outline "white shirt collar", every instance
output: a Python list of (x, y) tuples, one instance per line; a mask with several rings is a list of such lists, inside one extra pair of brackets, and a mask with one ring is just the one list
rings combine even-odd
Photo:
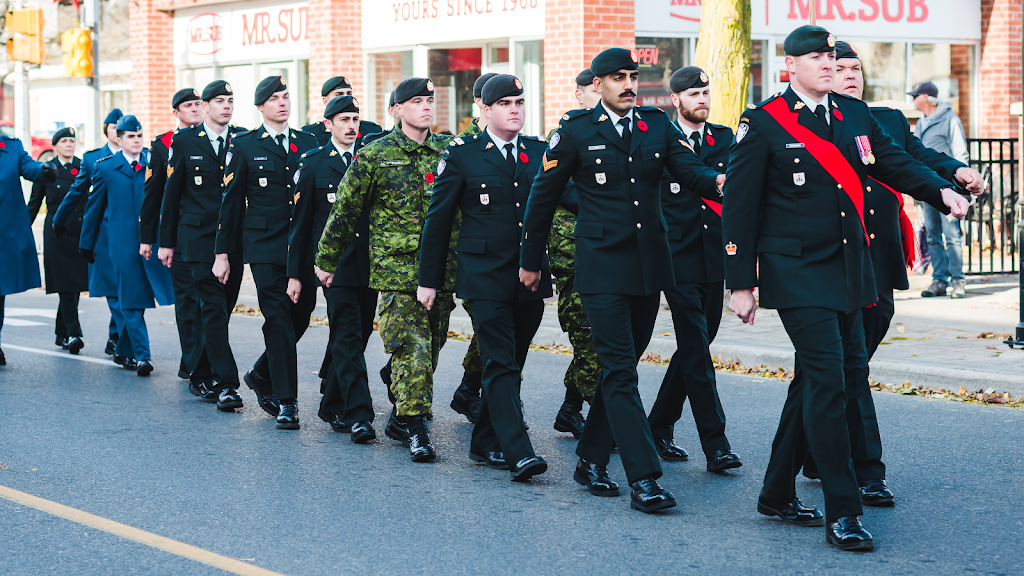
[(354, 149), (355, 141), (349, 148), (345, 148), (332, 137), (330, 142), (338, 152), (339, 154), (344, 155), (345, 152), (349, 152), (354, 158)]
[(215, 143), (218, 137), (222, 137), (226, 144), (228, 133), (228, 128), (229, 127), (225, 126), (223, 131), (218, 134), (212, 126), (204, 121), (203, 126), (211, 142), (211, 143)]
[(689, 141), (691, 133), (695, 132), (699, 133), (702, 143), (705, 137), (707, 122), (702, 122), (698, 129), (691, 129), (677, 118), (677, 124), (678, 126)]
[(619, 121), (623, 118), (629, 118), (631, 123), (631, 128), (632, 130), (633, 112), (633, 108), (630, 108), (625, 116), (620, 116), (615, 113), (602, 105), (602, 106), (610, 117), (612, 123), (617, 126)]
[(289, 140), (289, 130), (287, 126), (284, 131), (280, 132), (276, 131), (267, 125), (265, 123), (263, 126), (272, 139), (277, 140), (278, 135), (284, 134), (284, 142), (287, 144)]
[(513, 146), (513, 150), (518, 149), (518, 134), (510, 141), (503, 140), (495, 135), (490, 129), (489, 126), (486, 131), (494, 143), (499, 149), (505, 157), (506, 152), (505, 148), (506, 144), (511, 143)]
[(120, 152), (130, 165), (133, 161), (134, 162), (140, 161), (141, 155), (132, 157), (123, 149), (121, 149)]
[(831, 116), (829, 106), (829, 94), (826, 93), (824, 97), (820, 101), (816, 101), (793, 88), (793, 92), (802, 100), (813, 114), (818, 106), (821, 105), (825, 107), (826, 113), (826, 118), (830, 123), (830, 118)]

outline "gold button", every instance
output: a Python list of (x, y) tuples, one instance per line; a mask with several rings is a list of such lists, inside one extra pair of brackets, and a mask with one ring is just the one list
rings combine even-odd
[(514, 187), (518, 187), (518, 182), (514, 182)]
[(800, 159), (799, 158), (795, 158), (794, 161), (795, 164), (799, 164), (800, 163)]
[(635, 178), (632, 178), (630, 179), (631, 183), (635, 183)]
[(264, 168), (261, 164), (261, 166), (259, 166), (260, 171), (261, 170)]
[(637, 223), (636, 226), (638, 229), (642, 228), (642, 227), (641, 223)]
[(701, 208), (703, 209), (701, 210), (706, 210), (706, 205), (702, 204)]
[(720, 162), (719, 164), (718, 162), (718, 166), (720, 167), (723, 167), (724, 164)]
[(198, 166), (194, 169), (197, 171), (199, 171), (199, 167)]
[(870, 238), (873, 239), (875, 238), (875, 236), (872, 232), (872, 234), (870, 234)]
[(596, 161), (597, 164), (601, 164), (602, 162), (603, 161), (599, 158), (597, 158)]
[(517, 208), (520, 207), (520, 203), (517, 202), (516, 205)]
[(657, 153), (656, 151), (655, 156), (656, 158), (660, 158), (660, 153)]
[(705, 228), (703, 229), (708, 229), (708, 225), (705, 224), (703, 227)]
[(632, 157), (630, 157), (632, 156), (628, 157), (628, 161), (631, 162), (632, 162)]
[(523, 226), (522, 222), (520, 222), (519, 225), (519, 227), (522, 227)]
[(291, 188), (291, 185), (287, 185), (288, 188)]
[(639, 202), (638, 201), (634, 201), (634, 205), (637, 206), (639, 205)]
[(481, 188), (486, 188), (486, 184), (484, 183), (482, 183), (481, 186)]
[(837, 188), (840, 189), (842, 189), (842, 185), (841, 184), (837, 184)]
[(847, 240), (845, 239), (843, 239), (843, 243), (846, 244), (847, 244)]
[(358, 238), (359, 237), (359, 233), (357, 233), (354, 235)]
[(843, 212), (845, 211), (841, 212), (841, 216), (844, 217), (845, 217), (845, 212)]
[(867, 186), (866, 189), (866, 191), (871, 192), (872, 189), (871, 186)]
[(870, 209), (869, 212), (872, 215), (874, 215), (874, 210), (872, 209)]

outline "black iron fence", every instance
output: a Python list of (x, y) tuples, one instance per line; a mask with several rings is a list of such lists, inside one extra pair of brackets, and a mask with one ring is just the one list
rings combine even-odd
[(1018, 273), (1018, 240), (1015, 227), (1017, 218), (1015, 209), (1019, 191), (1017, 139), (968, 139), (971, 166), (981, 173), (985, 180), (986, 191), (976, 199), (962, 225), (964, 246), (963, 259), (964, 273), (970, 274)]

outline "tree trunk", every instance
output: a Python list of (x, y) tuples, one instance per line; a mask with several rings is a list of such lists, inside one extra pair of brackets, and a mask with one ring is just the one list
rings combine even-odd
[(751, 0), (703, 0), (699, 36), (694, 62), (709, 74), (712, 99), (710, 121), (728, 126), (735, 129), (747, 104), (750, 76), (751, 40)]

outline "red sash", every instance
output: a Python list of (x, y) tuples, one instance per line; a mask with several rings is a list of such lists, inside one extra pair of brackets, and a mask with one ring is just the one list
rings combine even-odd
[[(862, 224), (866, 240), (869, 246), (870, 241), (864, 220), (864, 201), (862, 185), (859, 176), (847, 159), (832, 142), (823, 139), (798, 123), (798, 113), (790, 110), (788, 103), (784, 98), (777, 98), (763, 107), (787, 132), (799, 142), (804, 144), (805, 148), (826, 172), (840, 184), (843, 190), (853, 203)], [(838, 115), (834, 115), (834, 120), (838, 120)]]
[(903, 195), (884, 183), (872, 177), (868, 177), (891, 192), (896, 196), (899, 207), (899, 212), (898, 217), (901, 236), (901, 242), (906, 266), (913, 267), (915, 253), (914, 248), (914, 231), (913, 226), (904, 208), (905, 205)]
[(722, 213), (722, 205), (721, 203), (705, 199), (702, 199), (717, 215), (721, 217)]

